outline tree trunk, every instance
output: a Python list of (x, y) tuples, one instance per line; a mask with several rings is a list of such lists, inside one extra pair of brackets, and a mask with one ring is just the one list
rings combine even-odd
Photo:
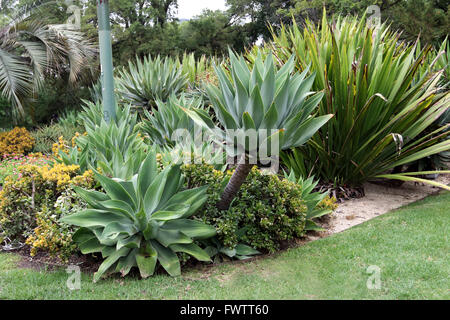
[(217, 204), (217, 208), (221, 210), (228, 210), (231, 203), (234, 198), (242, 185), (246, 179), (254, 165), (253, 164), (241, 163), (237, 167), (226, 187), (221, 197), (221, 200)]

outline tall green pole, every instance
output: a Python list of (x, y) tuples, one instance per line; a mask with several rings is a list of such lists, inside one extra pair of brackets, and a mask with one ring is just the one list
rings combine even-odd
[(99, 32), (100, 59), (101, 67), (102, 89), (104, 119), (108, 122), (116, 117), (115, 108), (114, 84), (113, 71), (112, 49), (111, 36), (111, 32), (109, 14), (109, 7), (108, 0), (97, 0), (97, 9)]

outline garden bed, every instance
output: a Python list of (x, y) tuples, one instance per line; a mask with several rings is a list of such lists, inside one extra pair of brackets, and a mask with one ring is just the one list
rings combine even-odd
[[(369, 183), (364, 185), (365, 193), (365, 197), (356, 199), (344, 200), (332, 214), (319, 220), (319, 225), (326, 230), (318, 232), (310, 232), (303, 238), (282, 243), (281, 252), (285, 250), (302, 246), (310, 242), (336, 234), (385, 214), (391, 211), (423, 199), (431, 195), (438, 194), (442, 191), (438, 188), (429, 185), (406, 182), (400, 187), (389, 187), (384, 185)], [(30, 257), (30, 250), (27, 246), (13, 253), (21, 257), (17, 267), (36, 270), (40, 270), (44, 268), (47, 270), (53, 270), (70, 265), (78, 265), (85, 273), (94, 273), (102, 262), (90, 256), (76, 254), (71, 257), (68, 262), (64, 263), (44, 252), (39, 252), (35, 257)], [(209, 269), (214, 268), (216, 264), (205, 265), (191, 263), (190, 270), (202, 270), (210, 273)], [(274, 254), (268, 254), (241, 261), (229, 261), (234, 264), (239, 263), (239, 264), (272, 257)], [(439, 175), (437, 181), (444, 184), (450, 184), (450, 175)]]

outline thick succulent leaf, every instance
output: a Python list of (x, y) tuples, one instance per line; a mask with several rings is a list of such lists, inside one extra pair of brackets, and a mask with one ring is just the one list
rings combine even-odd
[(150, 242), (152, 243), (153, 248), (157, 251), (158, 255), (158, 260), (164, 269), (173, 277), (182, 275), (181, 274), (181, 269), (179, 260), (176, 254), (171, 250), (161, 245), (157, 242), (155, 241)]
[(318, 218), (331, 213), (332, 211), (333, 210), (325, 209), (319, 209), (315, 210), (311, 210), (307, 215), (307, 219), (309, 219)]
[(156, 238), (157, 241), (166, 247), (168, 247), (173, 244), (188, 244), (193, 242), (193, 240), (183, 233), (179, 231), (175, 230), (165, 230), (161, 228), (160, 228), (157, 233)]
[(256, 126), (254, 122), (249, 113), (250, 112), (244, 112), (242, 117), (242, 121), (243, 127), (245, 130), (256, 129)]
[(152, 220), (161, 221), (166, 221), (178, 219), (182, 217), (187, 213), (191, 206), (187, 205), (178, 205), (172, 207), (173, 210), (164, 210), (158, 211), (152, 214), (151, 218)]
[(132, 221), (124, 215), (119, 213), (111, 212), (103, 210), (90, 209), (86, 209), (77, 213), (64, 217), (60, 220), (65, 223), (75, 225), (81, 227), (91, 228), (96, 227), (104, 227), (110, 223), (113, 222), (129, 223)]
[(125, 189), (121, 184), (117, 182), (112, 179), (96, 173), (96, 178), (100, 183), (108, 195), (114, 200), (120, 200), (125, 202), (129, 204), (135, 209), (136, 209), (136, 205), (132, 197)]
[(104, 229), (102, 233), (102, 237), (105, 238), (116, 239), (118, 235), (123, 235), (130, 236), (134, 235), (137, 231), (136, 227), (132, 224), (127, 224), (116, 222), (110, 222)]
[(107, 209), (113, 212), (114, 212), (126, 215), (129, 219), (133, 221), (135, 220), (133, 208), (127, 203), (123, 201), (119, 200), (109, 200), (105, 201), (98, 202), (103, 208), (101, 209)]
[(304, 230), (307, 231), (324, 231), (324, 229), (319, 226), (314, 222), (311, 220), (306, 220), (306, 222)]
[(170, 246), (170, 249), (174, 251), (175, 252), (183, 252), (188, 254), (200, 261), (209, 262), (211, 261), (211, 259), (207, 252), (206, 252), (197, 245), (193, 243), (189, 244), (175, 244)]
[(110, 197), (104, 193), (96, 191), (86, 190), (82, 188), (78, 187), (74, 187), (74, 189), (79, 196), (90, 205), (93, 207), (96, 207), (97, 203), (101, 201), (105, 201), (110, 199)]
[(193, 109), (189, 109), (183, 108), (181, 109), (198, 125), (206, 129), (213, 129), (215, 128), (215, 124), (211, 119), (209, 115), (205, 110), (192, 108)]
[(190, 238), (197, 240), (210, 238), (216, 235), (216, 230), (213, 226), (207, 225), (201, 222), (193, 220), (185, 219), (176, 219), (178, 220), (168, 221), (163, 225), (163, 229), (170, 230), (176, 230), (180, 231), (186, 235)]
[(252, 248), (252, 247), (242, 244), (238, 244), (235, 249), (237, 255), (245, 256), (249, 256), (261, 254), (258, 250)]
[(158, 206), (161, 198), (163, 194), (165, 185), (170, 168), (166, 168), (163, 172), (159, 173), (149, 187), (145, 194), (144, 201), (144, 207), (147, 219), (150, 219), (151, 215)]
[(87, 228), (80, 228), (73, 234), (72, 239), (74, 242), (81, 243), (88, 240), (96, 238), (95, 234), (89, 229)]
[(120, 272), (122, 277), (125, 277), (131, 270), (134, 266), (137, 266), (136, 260), (136, 256), (138, 252), (138, 250), (136, 249), (132, 249), (129, 254), (125, 257), (120, 258), (116, 266), (115, 272)]
[(106, 259), (105, 260), (100, 266), (98, 270), (94, 275), (94, 282), (96, 282), (102, 277), (104, 273), (108, 271), (108, 269), (122, 257), (126, 256), (130, 251), (131, 250), (127, 248), (123, 248), (120, 250), (116, 251)]
[(154, 210), (159, 210), (165, 207), (165, 206), (170, 198), (177, 193), (178, 190), (182, 181), (181, 171), (179, 165), (176, 165), (171, 167), (167, 175), (166, 182), (164, 187), (164, 191), (162, 195), (159, 203), (156, 209)]
[(140, 197), (144, 197), (150, 185), (155, 178), (157, 174), (157, 170), (156, 151), (152, 148), (144, 161), (141, 166), (139, 172), (138, 178), (138, 182)]
[(202, 187), (194, 188), (179, 192), (169, 199), (167, 205), (164, 209), (172, 207), (172, 206), (181, 204), (184, 205), (190, 205), (189, 209), (183, 216), (183, 218), (187, 218), (199, 210), (203, 206), (207, 199), (207, 195), (206, 193), (208, 186), (204, 186)]
[[(259, 128), (265, 114), (264, 105), (260, 92), (261, 92), (259, 86), (256, 86), (254, 90), (252, 91), (250, 100), (246, 110), (250, 115), (254, 122), (257, 129)], [(228, 129), (235, 129), (233, 128), (225, 127)]]
[(150, 243), (147, 243), (145, 250), (143, 250), (139, 253), (136, 255), (136, 259), (137, 265), (139, 269), (141, 277), (145, 279), (153, 275), (154, 273), (158, 257), (158, 252), (154, 249)]
[(104, 245), (100, 244), (100, 243), (97, 238), (94, 238), (87, 240), (77, 244), (82, 254), (89, 254), (99, 252), (103, 251)]
[(118, 243), (117, 241), (116, 250), (119, 250), (124, 247), (131, 248), (139, 248), (141, 243), (142, 237), (143, 236), (138, 235), (134, 235), (132, 236), (121, 239), (119, 239)]
[(309, 119), (295, 129), (291, 129), (293, 130), (286, 134), (289, 135), (287, 141), (283, 145), (283, 149), (291, 148), (300, 146), (307, 142), (319, 129), (333, 117), (333, 115), (327, 115), (319, 117)]

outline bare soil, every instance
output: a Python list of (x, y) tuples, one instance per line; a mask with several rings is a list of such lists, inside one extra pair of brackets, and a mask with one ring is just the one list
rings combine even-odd
[[(314, 240), (314, 238), (323, 237), (331, 234), (338, 233), (393, 210), (424, 198), (432, 194), (439, 193), (441, 189), (427, 184), (406, 182), (399, 187), (391, 187), (384, 185), (370, 183), (364, 184), (365, 197), (356, 199), (345, 200), (332, 215), (322, 221), (322, 227), (327, 231), (310, 235), (310, 240)], [(436, 181), (446, 185), (450, 184), (450, 175), (439, 175)]]

